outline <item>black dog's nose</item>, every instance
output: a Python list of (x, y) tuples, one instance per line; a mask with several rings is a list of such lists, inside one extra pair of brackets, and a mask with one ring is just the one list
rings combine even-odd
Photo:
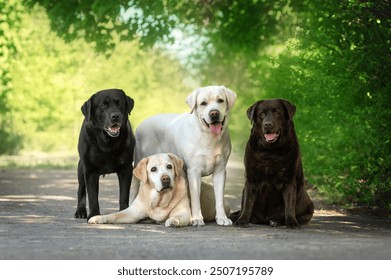
[(273, 123), (269, 121), (266, 121), (263, 123), (264, 127), (264, 128), (269, 129), (273, 128)]
[(212, 121), (214, 121), (218, 120), (220, 113), (218, 110), (211, 110), (209, 113), (209, 115)]
[(120, 113), (112, 113), (110, 117), (111, 117), (111, 121), (114, 122), (118, 122), (120, 117), (119, 114)]

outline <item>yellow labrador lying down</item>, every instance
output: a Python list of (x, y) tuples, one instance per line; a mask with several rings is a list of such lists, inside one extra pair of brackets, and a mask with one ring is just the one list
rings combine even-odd
[[(189, 226), (191, 218), (190, 202), (188, 192), (186, 178), (183, 169), (184, 162), (174, 154), (158, 154), (150, 156), (141, 160), (136, 167), (133, 173), (141, 182), (139, 192), (133, 203), (126, 209), (119, 212), (107, 215), (101, 215), (95, 216), (89, 219), (88, 223), (92, 224), (111, 223), (136, 223), (146, 218), (150, 218), (158, 222), (165, 222), (165, 227), (172, 227)], [(215, 208), (215, 201), (213, 187), (206, 183), (202, 183), (201, 198), (201, 205), (202, 211), (205, 221), (212, 221), (216, 215)], [(225, 210), (229, 215), (229, 207), (225, 204)]]

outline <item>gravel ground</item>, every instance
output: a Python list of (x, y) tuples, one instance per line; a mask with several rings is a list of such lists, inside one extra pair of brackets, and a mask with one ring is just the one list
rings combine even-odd
[[(252, 225), (248, 228), (221, 227), (212, 222), (203, 227), (167, 228), (160, 224), (110, 225), (88, 225), (86, 221), (73, 218), (76, 206), (77, 179), (75, 170), (0, 170), (0, 258), (4, 260), (80, 260), (95, 260), (100, 259), (127, 260), (131, 259), (176, 260), (207, 260), (211, 259), (228, 260), (264, 259), (269, 260), (356, 260), (360, 259), (367, 260), (391, 259), (391, 223), (389, 219), (362, 214), (348, 215), (334, 211), (317, 209), (311, 223), (299, 230), (289, 230), (284, 227), (273, 228), (262, 225)], [(229, 164), (226, 195), (233, 211), (240, 208), (241, 192), (244, 180), (242, 164), (233, 162)], [(100, 202), (102, 215), (118, 210), (118, 183), (115, 175), (109, 175), (100, 180)]]

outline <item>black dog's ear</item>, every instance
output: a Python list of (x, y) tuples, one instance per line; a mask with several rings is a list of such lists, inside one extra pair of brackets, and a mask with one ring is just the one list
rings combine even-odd
[(124, 94), (125, 96), (126, 103), (125, 107), (126, 113), (128, 116), (133, 109), (134, 107), (134, 100), (130, 97)]
[(282, 103), (288, 115), (290, 121), (291, 120), (292, 120), (295, 114), (296, 110), (296, 106), (292, 103), (284, 99), (280, 99), (280, 100)]
[(263, 100), (259, 100), (261, 101), (258, 101), (252, 105), (252, 106), (248, 108), (247, 112), (247, 116), (251, 122), (251, 124), (252, 124), (254, 120), (254, 116), (256, 112), (256, 109), (258, 105), (259, 104), (263, 102)]
[(93, 98), (95, 94), (94, 94), (82, 105), (81, 110), (84, 116), (86, 117), (87, 121), (90, 121), (92, 114), (92, 106)]

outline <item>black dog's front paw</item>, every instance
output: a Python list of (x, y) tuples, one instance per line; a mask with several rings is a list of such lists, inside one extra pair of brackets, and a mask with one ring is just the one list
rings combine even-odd
[(87, 211), (85, 207), (80, 207), (79, 209), (78, 207), (74, 215), (74, 218), (83, 219), (87, 218)]

